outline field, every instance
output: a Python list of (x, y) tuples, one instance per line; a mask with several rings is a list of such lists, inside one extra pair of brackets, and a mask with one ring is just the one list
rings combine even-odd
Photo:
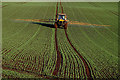
[[(90, 3), (76, 2), (62, 2), (63, 9), (66, 14), (69, 21), (78, 21), (84, 23), (104, 25), (111, 25), (109, 26), (105, 26), (83, 25), (77, 25), (69, 24), (67, 30), (62, 29), (57, 27), (57, 32), (54, 27), (54, 23), (40, 23), (36, 22), (36, 23), (24, 21), (16, 21), (16, 19), (55, 19), (56, 9), (56, 2), (45, 3), (41, 2), (37, 3), (30, 3), (25, 3), (21, 2), (17, 3), (4, 2), (2, 5), (2, 32), (2, 69), (3, 67), (2, 76), (4, 78), (48, 78), (46, 79), (53, 78), (75, 78), (86, 79), (90, 77), (95, 78), (93, 79), (100, 78), (100, 79), (107, 78), (118, 78), (120, 74), (119, 75), (118, 68), (118, 13), (118, 3), (110, 2), (103, 3), (103, 2)], [(60, 4), (58, 4), (58, 12), (61, 12), (60, 8)], [(60, 55), (57, 54), (60, 53)]]

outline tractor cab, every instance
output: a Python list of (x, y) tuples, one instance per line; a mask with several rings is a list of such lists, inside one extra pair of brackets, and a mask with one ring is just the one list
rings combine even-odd
[(65, 21), (66, 19), (66, 14), (60, 13), (59, 12), (58, 17), (57, 19), (61, 21)]
[(58, 20), (63, 19), (61, 20), (65, 20), (65, 15), (59, 15), (58, 18)]

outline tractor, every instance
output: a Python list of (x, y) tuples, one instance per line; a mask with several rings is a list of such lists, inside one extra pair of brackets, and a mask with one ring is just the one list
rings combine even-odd
[(55, 25), (54, 23), (55, 27), (55, 28), (60, 27), (64, 27), (64, 29), (67, 29), (67, 20), (68, 22), (66, 14), (62, 13), (58, 13), (56, 17), (57, 17), (55, 20)]

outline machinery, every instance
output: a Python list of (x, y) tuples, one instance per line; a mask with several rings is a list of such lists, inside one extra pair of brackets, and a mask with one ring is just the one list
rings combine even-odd
[(62, 13), (58, 13), (57, 16), (57, 18), (55, 20), (55, 28), (60, 27), (65, 27), (63, 28), (67, 29), (67, 22), (68, 22), (66, 14)]

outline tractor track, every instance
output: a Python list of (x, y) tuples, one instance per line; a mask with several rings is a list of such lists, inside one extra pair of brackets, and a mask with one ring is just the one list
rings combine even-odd
[[(86, 74), (87, 75), (87, 79), (92, 79), (91, 71), (89, 65), (92, 66), (89, 64), (88, 66), (88, 63), (86, 61), (79, 53), (73, 45), (70, 40), (68, 36), (67, 31), (68, 30), (64, 29), (67, 40), (76, 53), (78, 54), (82, 61), (84, 65)], [(58, 71), (59, 71), (60, 63), (63, 64), (61, 56), (62, 56), (58, 48), (57, 37), (57, 28), (55, 28), (55, 41), (57, 54), (57, 59), (55, 68), (53, 72), (53, 75), (57, 75)], [(58, 3), (57, 1), (56, 12), (56, 18), (57, 20), (58, 8)], [(60, 0), (60, 5), (62, 13), (63, 13), (63, 8)], [(65, 70), (64, 74), (67, 72)], [(56, 26), (56, 25), (55, 24), (55, 26)], [(66, 64), (66, 66), (67, 66), (67, 65)], [(74, 64), (74, 66), (75, 66), (75, 65)], [(75, 70), (74, 71), (75, 73)], [(75, 77), (75, 74), (74, 75)], [(65, 77), (66, 76), (64, 76), (64, 77)]]
[[(79, 53), (73, 45), (70, 40), (68, 36), (67, 31), (68, 30), (64, 29), (67, 40), (76, 53), (78, 54), (84, 64), (85, 70), (87, 77), (87, 79), (92, 79), (91, 71), (89, 67), (89, 65), (92, 66), (90, 64), (88, 65), (86, 61), (82, 56), (82, 55), (79, 54)], [(61, 2), (60, 3), (60, 4), (62, 12), (63, 14), (63, 8)], [(75, 75), (74, 74), (74, 76), (75, 76)]]
[(63, 14), (63, 8), (60, 0), (60, 4), (62, 12)]
[[(53, 75), (56, 75), (56, 77), (59, 71), (60, 65), (61, 64), (62, 65), (63, 64), (63, 60), (62, 55), (59, 50), (58, 48), (57, 35), (57, 28), (55, 28), (55, 42), (57, 54), (57, 59), (54, 71), (53, 70)], [(58, 3), (57, 1), (56, 12), (56, 18), (54, 19), (57, 19), (58, 9)], [(56, 26), (56, 25), (55, 24), (55, 26)]]
[(70, 40), (67, 33), (67, 30), (65, 28), (65, 34), (68, 41), (71, 46), (74, 50), (79, 56), (82, 60), (83, 62), (85, 67), (85, 71), (88, 79), (92, 78), (91, 71), (86, 61), (79, 53), (73, 45)]
[[(61, 31), (61, 29), (59, 33), (58, 31), (59, 35), (59, 42), (61, 46), (60, 47), (60, 52), (61, 50), (63, 55), (64, 53), (64, 57), (65, 61), (64, 59), (65, 62), (63, 68), (64, 66), (64, 70), (63, 74), (65, 74), (61, 76), (65, 78), (67, 77), (70, 78), (74, 77), (73, 78), (77, 77), (76, 76), (76, 72), (75, 74), (76, 70), (75, 66), (76, 68), (74, 57), (76, 56), (70, 52), (73, 51), (70, 47), (72, 46), (69, 46), (69, 44), (66, 39), (65, 35), (63, 33), (64, 30)], [(63, 40), (60, 38), (64, 37), (64, 39)], [(76, 63), (76, 64), (80, 64), (78, 63)], [(65, 42), (64, 40), (65, 38)], [(64, 35), (61, 35), (62, 34)], [(66, 43), (67, 43), (67, 44), (66, 45)], [(66, 51), (66, 50), (67, 50), (68, 51)], [(67, 52), (67, 55), (66, 53)], [(77, 60), (76, 59), (76, 61), (77, 61)], [(79, 68), (79, 70), (80, 70), (80, 69)]]
[(57, 54), (57, 59), (54, 71), (53, 70), (53, 75), (57, 75), (59, 71), (60, 65), (61, 64), (62, 66), (62, 57), (61, 59), (62, 56), (58, 48), (57, 37), (57, 27), (55, 30), (55, 42)]

